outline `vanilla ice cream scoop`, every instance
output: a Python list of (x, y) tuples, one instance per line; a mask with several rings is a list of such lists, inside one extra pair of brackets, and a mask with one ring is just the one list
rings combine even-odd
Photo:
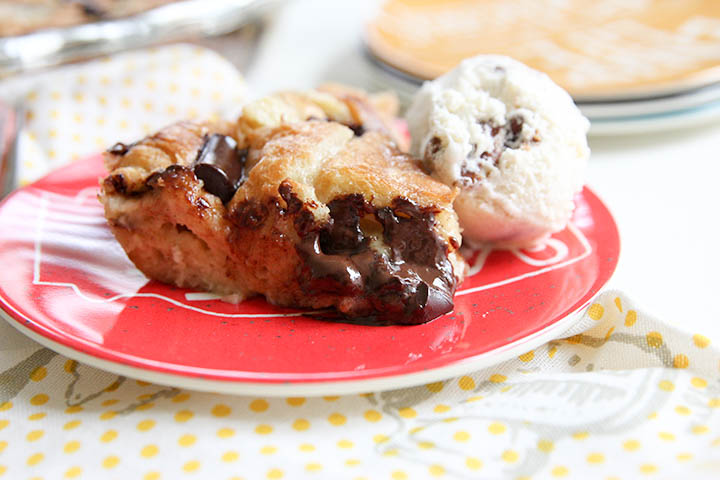
[(415, 96), (406, 116), (412, 140), (412, 153), (423, 159), (426, 169), (437, 179), (460, 190), (454, 204), (463, 231), (463, 238), (471, 243), (491, 244), (502, 247), (523, 247), (539, 243), (549, 235), (565, 227), (574, 209), (573, 196), (582, 189), (589, 152), (586, 136), (589, 125), (566, 92), (545, 75), (507, 57), (483, 55), (465, 60), (454, 69), (434, 81), (426, 82)]

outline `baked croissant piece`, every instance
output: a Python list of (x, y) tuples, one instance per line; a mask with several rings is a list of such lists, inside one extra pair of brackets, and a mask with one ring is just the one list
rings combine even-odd
[(393, 128), (392, 101), (336, 86), (322, 90), (277, 94), (246, 105), (240, 118), (234, 123), (176, 123), (132, 145), (118, 144), (106, 153), (105, 161), (110, 174), (103, 180), (100, 195), (111, 230), (136, 266), (150, 278), (179, 286), (242, 297), (260, 294), (273, 304), (314, 309), (333, 308), (344, 320), (374, 324), (420, 324), (453, 309), (453, 294), (464, 273), (465, 264), (458, 252), (461, 238), (456, 215), (452, 208), (455, 191), (426, 175), (415, 160), (398, 147), (403, 138)]

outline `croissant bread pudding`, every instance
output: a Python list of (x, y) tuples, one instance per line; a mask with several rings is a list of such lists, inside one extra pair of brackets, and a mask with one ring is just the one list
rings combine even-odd
[(458, 252), (461, 236), (453, 204), (456, 191), (423, 173), (417, 160), (404, 152), (403, 138), (394, 129), (394, 104), (391, 97), (372, 96), (335, 85), (312, 91), (280, 93), (246, 105), (236, 123), (177, 123), (131, 145), (117, 144), (104, 155), (109, 174), (102, 182), (100, 196), (110, 228), (135, 265), (150, 278), (179, 286), (243, 298), (259, 294), (275, 305), (335, 310), (344, 320), (375, 324), (421, 324), (452, 310), (453, 294), (467, 267)]

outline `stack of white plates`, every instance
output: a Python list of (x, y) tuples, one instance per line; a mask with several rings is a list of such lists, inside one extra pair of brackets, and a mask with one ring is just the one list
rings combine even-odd
[(571, 94), (582, 111), (591, 121), (591, 135), (623, 135), (695, 126), (720, 120), (720, 0), (669, 1), (665, 0), (614, 1), (579, 0), (552, 3), (535, 0), (455, 0), (451, 2), (409, 2), (405, 0), (385, 0), (375, 18), (368, 24), (364, 38), (376, 71), (373, 75), (377, 81), (397, 90), (406, 101), (423, 79), (436, 78), (467, 57), (489, 53), (510, 56), (546, 74)]
[[(720, 121), (720, 81), (703, 85), (694, 85), (684, 88), (680, 86), (672, 90), (638, 93), (620, 98), (606, 97), (594, 99), (586, 97), (576, 98), (576, 103), (585, 116), (591, 120), (590, 136), (605, 136), (630, 135), (692, 127)], [(403, 105), (407, 106), (423, 80), (400, 71), (385, 63), (368, 53), (365, 59), (366, 67), (361, 69), (365, 75), (362, 80), (363, 86), (372, 90), (392, 90), (397, 93)], [(359, 80), (355, 74), (355, 82)]]
[(634, 134), (660, 131), (697, 126), (720, 120), (720, 82), (699, 87), (678, 90), (653, 96), (638, 96), (634, 98), (592, 100), (578, 99), (577, 103), (583, 114), (591, 120), (591, 134), (598, 136)]

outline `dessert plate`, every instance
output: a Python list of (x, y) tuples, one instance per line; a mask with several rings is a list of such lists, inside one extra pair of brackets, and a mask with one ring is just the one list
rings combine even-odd
[(580, 312), (610, 277), (618, 261), (619, 241), (617, 227), (603, 203), (587, 188), (577, 196), (575, 214), (569, 227), (550, 238), (543, 248), (525, 251), (476, 250), (468, 255), (472, 270), (457, 292), (454, 311), (425, 325), (372, 327), (323, 321), (307, 316), (308, 312), (276, 307), (257, 297), (239, 304), (226, 303), (207, 294), (180, 289), (146, 279), (128, 259), (107, 228), (101, 207), (96, 198), (98, 179), (105, 175), (99, 155), (63, 168), (9, 196), (0, 206), (0, 309), (8, 322), (36, 341), (71, 358), (116, 373), (153, 382), (200, 390), (253, 395), (310, 395), (355, 393), (411, 386), (470, 372), (519, 355), (566, 332), (576, 321)]
[(686, 128), (705, 126), (720, 120), (720, 99), (697, 106), (655, 113), (613, 117), (591, 118), (590, 136), (615, 136), (630, 135), (675, 130)]

